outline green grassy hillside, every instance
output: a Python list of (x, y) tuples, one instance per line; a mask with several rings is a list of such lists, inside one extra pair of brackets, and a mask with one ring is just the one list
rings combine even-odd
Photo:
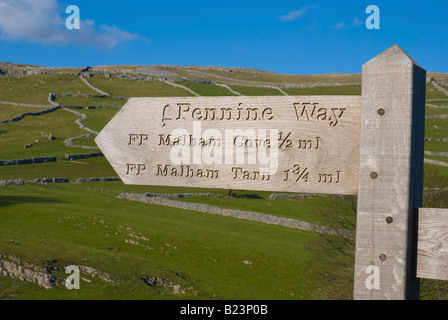
[[(36, 157), (57, 156), (57, 162), (22, 165), (0, 166), (0, 180), (16, 180), (31, 181), (38, 178), (68, 177), (69, 183), (5, 185), (0, 186), (0, 257), (10, 261), (18, 259), (24, 263), (45, 267), (62, 280), (66, 278), (64, 268), (69, 265), (87, 266), (109, 276), (109, 282), (98, 276), (84, 274), (80, 290), (68, 290), (61, 284), (49, 290), (13, 276), (0, 276), (0, 299), (317, 299), (351, 299), (353, 286), (353, 243), (318, 233), (256, 222), (137, 202), (116, 198), (123, 193), (214, 193), (214, 197), (195, 196), (176, 200), (207, 204), (222, 208), (246, 210), (333, 227), (335, 222), (333, 218), (342, 211), (351, 213), (348, 219), (353, 226), (355, 198), (349, 197), (332, 197), (318, 196), (272, 199), (269, 192), (240, 191), (124, 185), (121, 181), (95, 182), (77, 182), (79, 178), (118, 177), (104, 157), (64, 161), (64, 155), (100, 152), (94, 142), (95, 132), (99, 132), (118, 111), (130, 96), (193, 96), (192, 91), (201, 96), (234, 95), (233, 90), (243, 95), (361, 95), (360, 75), (320, 75), (312, 76), (284, 75), (247, 69), (160, 66), (150, 67), (121, 66), (109, 67), (92, 67), (86, 81), (109, 96), (103, 96), (82, 81), (74, 69), (51, 70), (18, 78), (8, 74), (0, 76), (0, 102), (0, 121), (12, 119), (20, 114), (45, 110), (44, 106), (32, 107), (28, 104), (50, 105), (49, 94), (59, 94), (53, 101), (62, 108), (39, 116), (26, 116), (20, 120), (0, 124), (0, 160), (26, 159)], [(439, 161), (442, 165), (425, 163), (425, 174), (433, 187), (444, 187), (444, 179), (448, 179), (448, 159), (444, 153), (448, 152), (448, 117), (448, 96), (428, 82), (426, 114), (443, 117), (426, 120), (426, 136), (434, 139), (425, 143), (425, 150), (440, 153), (424, 155), (426, 159)], [(424, 281), (425, 298), (448, 297), (434, 282)], [(155, 278), (160, 280), (156, 286), (147, 282)], [(447, 206), (442, 197), (438, 205)], [(215, 83), (226, 83), (230, 89)], [(9, 64), (4, 70), (12, 70)], [(141, 71), (133, 78), (129, 76)], [(144, 78), (151, 72), (151, 78)]]

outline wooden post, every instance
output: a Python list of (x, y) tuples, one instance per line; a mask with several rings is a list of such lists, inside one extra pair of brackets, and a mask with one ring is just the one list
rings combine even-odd
[(418, 208), (422, 206), (425, 102), (426, 71), (422, 68), (398, 46), (395, 45), (363, 65), (362, 76), (362, 103), (360, 156), (355, 268), (354, 299), (384, 300), (417, 299), (419, 294), (419, 282), (416, 276), (416, 256), (417, 216)]

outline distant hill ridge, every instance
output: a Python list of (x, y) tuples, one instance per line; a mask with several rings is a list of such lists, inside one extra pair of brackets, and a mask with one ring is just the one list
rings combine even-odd
[[(272, 86), (284, 88), (293, 87), (326, 86), (351, 85), (361, 85), (361, 73), (335, 73), (307, 75), (282, 74), (273, 72), (247, 68), (241, 68), (206, 66), (189, 66), (155, 65), (142, 66), (130, 65), (112, 65), (72, 68), (47, 67), (41, 66), (0, 62), (0, 76), (3, 75), (14, 77), (24, 77), (36, 74), (81, 74), (87, 78), (95, 76), (100, 76), (110, 78), (118, 78), (134, 80), (165, 81), (186, 81), (208, 83), (219, 83), (248, 86)], [(428, 81), (433, 79), (442, 84), (448, 84), (448, 74), (444, 73), (428, 72)]]

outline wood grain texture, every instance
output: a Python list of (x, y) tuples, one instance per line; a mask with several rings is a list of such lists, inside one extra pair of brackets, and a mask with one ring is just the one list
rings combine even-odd
[[(426, 71), (420, 67), (399, 46), (393, 46), (364, 65), (362, 73), (362, 109), (358, 204), (356, 238), (354, 298), (378, 300), (389, 299), (418, 299), (419, 282), (415, 276), (416, 254), (416, 213), (422, 202), (423, 172), (424, 112)], [(370, 288), (365, 284), (372, 266), (378, 268), (379, 276), (378, 288)]]
[[(332, 194), (356, 194), (358, 187), (358, 170), (361, 97), (357, 96), (269, 96), (265, 97), (180, 97), (158, 98), (132, 98), (103, 129), (95, 141), (125, 184), (130, 184), (275, 191)], [(242, 150), (242, 162), (236, 155)]]
[(442, 280), (448, 280), (448, 209), (419, 208), (418, 238), (417, 263), (417, 277)]

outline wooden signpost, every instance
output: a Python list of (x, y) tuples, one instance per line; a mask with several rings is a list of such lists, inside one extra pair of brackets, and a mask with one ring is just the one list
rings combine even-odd
[[(415, 276), (417, 209), (422, 206), (423, 181), (426, 72), (419, 66), (398, 46), (394, 46), (368, 62), (363, 66), (362, 81), (362, 106), (358, 204), (356, 232), (355, 279), (355, 299), (409, 299), (418, 297), (418, 280)], [(367, 282), (366, 276), (372, 276), (373, 284)], [(374, 277), (379, 276), (379, 280)]]
[(418, 299), (420, 276), (448, 280), (448, 248), (444, 229), (448, 228), (448, 210), (422, 209), (426, 70), (422, 68), (399, 47), (395, 45), (363, 65), (362, 96), (182, 97), (156, 98), (132, 98), (126, 104), (98, 135), (95, 141), (125, 184), (256, 190), (308, 193), (358, 195), (354, 289), (354, 299)]
[(261, 190), (338, 194), (356, 194), (358, 186), (357, 173), (358, 169), (361, 102), (360, 97), (345, 96), (257, 97), (238, 97), (147, 98), (132, 98), (100, 133), (96, 140), (104, 154), (124, 182), (128, 184), (200, 187), (228, 189)]

